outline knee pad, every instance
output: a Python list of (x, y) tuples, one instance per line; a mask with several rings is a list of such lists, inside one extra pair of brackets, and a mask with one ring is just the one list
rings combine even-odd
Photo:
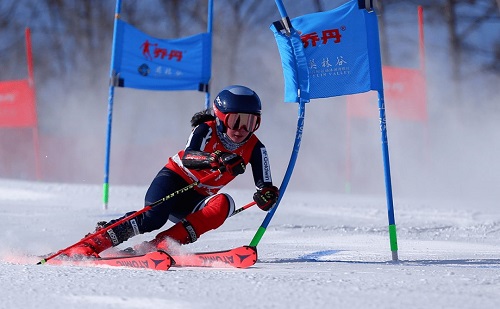
[(221, 193), (208, 197), (202, 201), (194, 208), (193, 213), (197, 211), (201, 210), (208, 206), (216, 208), (227, 206), (226, 220), (228, 218), (232, 215), (235, 210), (235, 204), (233, 198), (228, 194), (224, 193)]
[(206, 232), (220, 227), (225, 221), (234, 211), (234, 201), (228, 194), (218, 194), (203, 201), (199, 206), (196, 211), (190, 214), (185, 218), (191, 225), (198, 236), (198, 237)]

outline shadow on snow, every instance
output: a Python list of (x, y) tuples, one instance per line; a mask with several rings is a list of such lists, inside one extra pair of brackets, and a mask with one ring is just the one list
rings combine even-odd
[(345, 250), (323, 250), (300, 256), (296, 258), (292, 258), (269, 260), (259, 260), (259, 262), (266, 263), (306, 263), (310, 262), (317, 263), (339, 263), (362, 264), (396, 265), (411, 266), (430, 266), (434, 265), (453, 266), (462, 266), (480, 268), (500, 268), (500, 259), (452, 259), (438, 260), (434, 259), (420, 260), (410, 260), (388, 261), (365, 261), (343, 260), (321, 259), (323, 258), (343, 251)]

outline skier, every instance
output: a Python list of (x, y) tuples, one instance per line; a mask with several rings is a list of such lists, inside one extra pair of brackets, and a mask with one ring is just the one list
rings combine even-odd
[[(116, 246), (134, 236), (160, 229), (169, 220), (175, 223), (172, 227), (158, 234), (154, 239), (135, 246), (136, 251), (168, 250), (171, 243), (186, 244), (194, 242), (204, 233), (220, 227), (233, 212), (235, 208), (233, 199), (228, 193), (217, 193), (238, 175), (244, 173), (247, 163), (251, 164), (255, 185), (257, 189), (252, 198), (262, 210), (267, 211), (273, 207), (277, 200), (280, 191), (273, 185), (266, 148), (254, 133), (259, 128), (261, 117), (261, 100), (254, 91), (244, 86), (234, 85), (225, 88), (216, 97), (213, 104), (213, 115), (209, 109), (195, 114), (191, 120), (193, 129), (189, 137), (186, 148), (171, 157), (153, 180), (145, 196), (145, 205), (149, 205), (221, 168), (225, 171), (220, 175), (185, 192), (175, 195), (147, 211), (80, 244), (67, 250), (64, 254), (73, 257), (78, 256), (99, 257), (99, 253), (111, 247)], [(120, 218), (107, 222), (99, 222), (96, 227), (97, 231), (135, 212), (129, 212)]]

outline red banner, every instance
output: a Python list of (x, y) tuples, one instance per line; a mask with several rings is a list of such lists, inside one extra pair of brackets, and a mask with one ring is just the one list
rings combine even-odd
[(36, 127), (37, 125), (36, 107), (35, 103), (34, 90), (30, 85), (28, 80), (18, 80), (16, 81), (8, 81), (0, 82), (0, 127)]
[[(423, 122), (427, 120), (426, 85), (424, 77), (420, 70), (400, 68), (384, 66), (383, 71), (384, 93), (387, 117), (404, 120), (421, 121)], [(348, 116), (361, 118), (376, 117), (378, 114), (378, 101), (376, 92), (369, 92), (362, 94), (347, 96), (347, 108)]]

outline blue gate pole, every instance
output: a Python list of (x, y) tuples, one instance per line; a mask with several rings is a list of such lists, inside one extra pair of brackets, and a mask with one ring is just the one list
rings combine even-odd
[(398, 261), (398, 250), (396, 228), (394, 213), (393, 202), (392, 188), (390, 168), (388, 144), (386, 123), (385, 106), (384, 96), (383, 91), (378, 91), (378, 98), (379, 114), (381, 135), (382, 153), (383, 158), (386, 192), (387, 208), (388, 212), (389, 232), (390, 244), (392, 255), (392, 261)]
[[(299, 88), (299, 106), (296, 136), (291, 156), (284, 178), (280, 187), (280, 194), (275, 206), (269, 211), (261, 225), (258, 229), (251, 242), (250, 245), (256, 247), (260, 241), (264, 234), (281, 201), (288, 185), (299, 153), (303, 130), (305, 114), (305, 105), (308, 101), (300, 96), (301, 93)], [(281, 0), (275, 0), (275, 2), (282, 18), (283, 23), (289, 35), (290, 33), (291, 24), (289, 24), (288, 15)], [(298, 76), (299, 79), (305, 76)], [(298, 43), (301, 47), (302, 42)]]
[(303, 132), (305, 113), (305, 102), (302, 100), (300, 100), (299, 106), (297, 127), (296, 136), (292, 153), (284, 178), (280, 187), (280, 193), (276, 205), (269, 211), (261, 225), (258, 229), (251, 242), (250, 245), (256, 247), (260, 241), (264, 234), (267, 228), (277, 209), (287, 187), (293, 171), (298, 155), (300, 148), (301, 141)]
[(111, 136), (112, 130), (112, 119), (114, 96), (114, 88), (117, 78), (116, 73), (114, 69), (115, 53), (115, 49), (117, 37), (118, 20), (121, 10), (121, 0), (117, 0), (116, 4), (114, 22), (114, 27), (112, 47), (110, 70), (110, 81), (108, 97), (108, 115), (107, 130), (105, 152), (104, 178), (103, 185), (103, 206), (106, 211), (108, 207), (109, 195), (109, 179), (110, 157)]
[[(212, 61), (212, 55), (211, 57), (212, 51), (212, 40), (213, 34), (212, 36), (213, 22), (213, 0), (209, 0), (208, 2), (208, 6), (207, 27), (207, 32), (209, 33), (210, 37), (210, 61)], [(205, 109), (209, 109), (210, 107), (210, 85), (208, 84), (206, 89), (205, 98)], [(210, 72), (211, 70), (211, 64), (210, 66)]]

